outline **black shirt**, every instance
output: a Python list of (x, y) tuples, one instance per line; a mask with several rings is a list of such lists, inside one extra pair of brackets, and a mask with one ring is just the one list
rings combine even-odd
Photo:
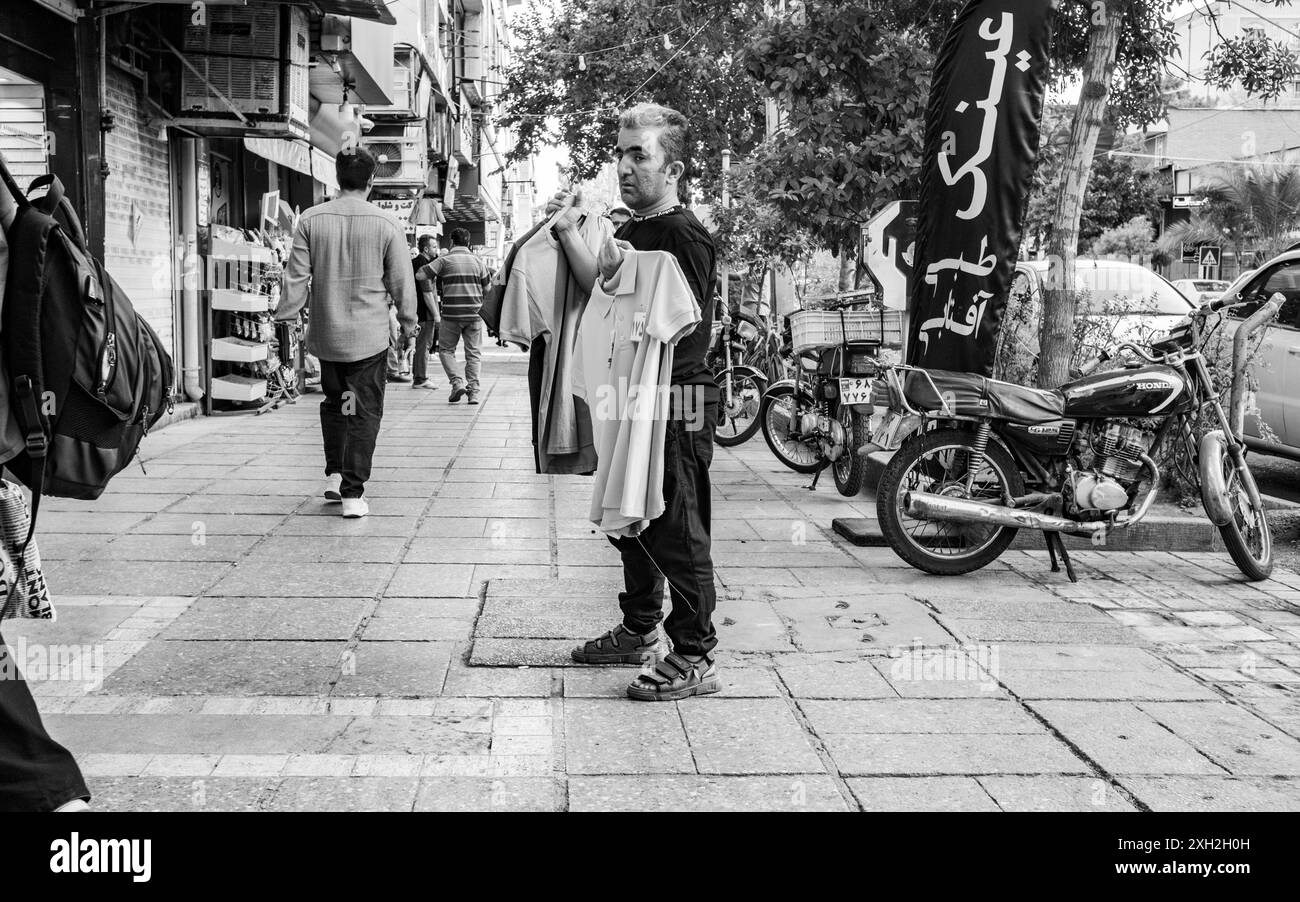
[(667, 251), (675, 256), (701, 310), (702, 320), (693, 332), (680, 340), (675, 348), (671, 382), (678, 385), (702, 385), (711, 388), (704, 396), (709, 400), (717, 400), (716, 384), (712, 372), (705, 362), (711, 333), (714, 310), (712, 287), (716, 279), (716, 255), (713, 239), (694, 214), (684, 208), (678, 211), (638, 221), (633, 218), (615, 232), (615, 238), (628, 241), (634, 249), (641, 251)]

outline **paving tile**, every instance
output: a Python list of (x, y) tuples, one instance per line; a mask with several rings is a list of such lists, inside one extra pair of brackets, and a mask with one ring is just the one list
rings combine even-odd
[(382, 811), (395, 812), (413, 810), (419, 782), (418, 778), (359, 777), (285, 777), (262, 807), (264, 811)]
[(784, 776), (651, 775), (641, 776), (575, 776), (570, 778), (568, 787), (569, 811), (594, 812), (809, 811), (846, 811), (848, 806), (828, 776), (819, 773)]
[(846, 780), (863, 811), (983, 812), (998, 811), (999, 807), (974, 778), (968, 777), (865, 777)]
[(262, 540), (248, 556), (248, 561), (324, 563), (397, 563), (408, 539), (402, 536), (343, 535), (313, 536), (305, 541), (303, 536), (273, 535)]
[(72, 561), (52, 561), (44, 566), (45, 579), (53, 592), (75, 595), (174, 595), (195, 596), (216, 583), (232, 566), (226, 563), (192, 562), (155, 562), (143, 567), (138, 561), (96, 561), (94, 567)]
[(278, 780), (260, 777), (125, 777), (87, 776), (93, 810), (111, 812), (247, 811), (258, 811), (258, 802)]
[(397, 565), (395, 574), (385, 590), (386, 595), (396, 597), (443, 597), (466, 596), (474, 594), (479, 588), (472, 583), (474, 566), (467, 564), (403, 564)]
[(1235, 775), (1277, 775), (1300, 776), (1300, 740), (1288, 735), (1241, 707), (1225, 702), (1203, 703), (1144, 703), (1137, 705), (1141, 710)]
[[(256, 536), (265, 535), (286, 520), (283, 514), (255, 514), (175, 513), (163, 512), (129, 526), (130, 534), (151, 535), (163, 535), (192, 537), (200, 527), (209, 538), (215, 535)], [(127, 532), (128, 528), (124, 527), (110, 531), (121, 533)], [(42, 517), (42, 529), (46, 528)]]
[(785, 699), (729, 699), (715, 700), (711, 704), (681, 705), (681, 716), (699, 772), (705, 774), (747, 774), (820, 773), (824, 767)]
[(896, 698), (897, 694), (874, 666), (868, 661), (829, 661), (822, 663), (790, 665), (778, 663), (777, 671), (781, 679), (796, 698)]
[(1036, 774), (1056, 773), (1067, 774), (1089, 773), (1089, 768), (1057, 740), (1049, 736), (981, 734), (950, 734), (939, 740), (924, 734), (827, 734), (823, 739), (840, 772), (846, 776), (882, 774), (896, 775), (1013, 773)]
[(943, 622), (960, 637), (971, 641), (998, 642), (1064, 643), (1116, 645), (1123, 644), (1141, 645), (1146, 643), (1136, 632), (1120, 624), (1070, 621), (977, 620), (953, 618), (942, 618)]
[(1300, 781), (1288, 778), (1191, 776), (1129, 776), (1122, 779), (1123, 785), (1154, 811), (1203, 812), (1246, 812), (1277, 811), (1300, 812)]
[(570, 667), (581, 666), (572, 660), (570, 652), (580, 642), (576, 639), (475, 638), (470, 660), (471, 665), (489, 667), (516, 666), (551, 667)]
[(347, 640), (353, 635), (362, 617), (374, 603), (370, 599), (261, 597), (257, 598), (238, 598), (209, 596), (198, 599), (182, 614), (159, 634), (160, 639), (245, 640)]
[(1110, 774), (1224, 774), (1224, 769), (1129, 702), (1043, 701), (1031, 703), (1033, 708), (1057, 730)]
[(471, 811), (524, 811), (545, 812), (559, 810), (562, 803), (562, 790), (553, 777), (509, 777), (487, 778), (463, 777), (427, 777), (421, 780), (414, 809), (420, 811), (466, 812)]
[(564, 710), (567, 769), (568, 774), (625, 774), (696, 773), (696, 768), (682, 723), (675, 704), (655, 704), (634, 706), (634, 702), (599, 699), (575, 699), (566, 701)]
[(261, 538), (256, 536), (206, 535), (199, 531), (184, 535), (123, 535), (93, 549), (86, 555), (87, 559), (99, 561), (180, 562), (233, 562), (242, 558)]
[(463, 755), (486, 754), (490, 748), (489, 718), (449, 718), (434, 716), (376, 716), (352, 718), (337, 736), (333, 737), (325, 751), (332, 754), (361, 755), (388, 754), (421, 755)]
[(448, 672), (444, 690), (445, 696), (463, 696), (496, 698), (505, 697), (550, 697), (552, 689), (552, 674), (547, 668), (468, 668), (452, 666)]
[(269, 562), (245, 560), (239, 564), (213, 587), (209, 594), (229, 596), (256, 596), (272, 590), (285, 597), (373, 597), (383, 590), (393, 570), (393, 565), (377, 564)]
[(1215, 693), (1192, 678), (1175, 671), (1119, 671), (1113, 672), (1038, 670), (1011, 670), (1004, 663), (1000, 675), (1003, 682), (1018, 696), (1028, 699), (1164, 700), (1183, 701), (1218, 699)]
[(1116, 787), (1101, 778), (1045, 776), (982, 776), (978, 780), (1004, 811), (1060, 812), (1108, 812), (1137, 810)]
[(338, 673), (343, 642), (222, 642), (176, 641), (151, 643), (105, 680), (105, 690), (117, 693), (201, 695), (323, 695)]
[(339, 696), (373, 696), (426, 697), (440, 695), (452, 653), (452, 643), (436, 642), (384, 642), (362, 641), (343, 661), (342, 674), (333, 693)]
[(1042, 733), (1045, 729), (1019, 705), (1010, 701), (991, 699), (883, 699), (843, 701), (800, 700), (799, 706), (818, 735), (833, 733), (918, 733), (951, 734), (956, 733), (1031, 734)]
[(84, 755), (233, 754), (287, 754), (322, 751), (326, 744), (342, 730), (344, 724), (331, 717), (261, 715), (251, 716), (183, 714), (88, 715), (49, 715), (43, 718), (50, 734), (80, 757)]

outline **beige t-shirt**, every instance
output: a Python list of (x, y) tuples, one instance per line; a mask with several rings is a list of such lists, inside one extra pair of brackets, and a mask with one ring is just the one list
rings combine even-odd
[(597, 366), (602, 345), (606, 355), (605, 378), (599, 383), (587, 376), (588, 402), (593, 417), (599, 460), (590, 512), (590, 519), (610, 535), (636, 536), (663, 512), (663, 449), (669, 405), (673, 349), (678, 340), (690, 333), (701, 320), (700, 309), (674, 255), (663, 251), (628, 251), (615, 277), (594, 290), (580, 329), (585, 367)]

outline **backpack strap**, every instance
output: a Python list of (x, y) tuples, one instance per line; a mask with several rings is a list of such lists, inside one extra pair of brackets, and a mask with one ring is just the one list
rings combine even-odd
[(34, 535), (43, 487), (48, 447), (48, 441), (41, 420), (41, 414), (31, 378), (25, 374), (16, 378), (14, 382), (14, 393), (23, 418), (28, 424), (24, 430), (28, 458), (31, 463), (30, 484), (32, 503), (28, 533), (17, 553), (21, 560)]
[[(48, 216), (55, 217), (65, 228), (65, 233), (85, 256), (91, 256), (88, 249), (84, 228), (75, 209), (66, 194), (66, 190), (60, 180), (54, 174), (47, 174), (34, 179), (29, 187), (27, 202)], [(48, 186), (47, 192), (36, 200), (31, 199), (30, 194)]]
[(42, 303), (46, 282), (45, 264), (50, 240), (55, 239), (59, 226), (55, 220), (26, 201), (20, 201), (19, 211), (10, 230), (11, 257), (10, 278), (7, 286), (3, 322), (8, 370), (14, 390), (13, 408), (25, 438), (27, 455), (31, 463), (32, 516), (28, 534), (20, 552), (25, 550), (34, 533), (43, 485), (48, 446), (47, 423), (40, 407), (40, 396), (43, 391), (43, 366), (40, 332)]

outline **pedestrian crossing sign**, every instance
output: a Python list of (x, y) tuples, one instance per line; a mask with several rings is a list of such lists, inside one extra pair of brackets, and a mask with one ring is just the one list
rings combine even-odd
[(1220, 247), (1211, 245), (1202, 245), (1199, 249), (1199, 265), (1205, 267), (1218, 267), (1220, 258)]

